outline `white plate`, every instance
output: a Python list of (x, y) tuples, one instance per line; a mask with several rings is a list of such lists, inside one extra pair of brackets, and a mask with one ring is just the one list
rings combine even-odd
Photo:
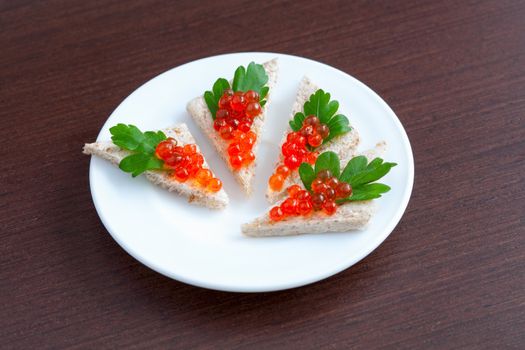
[[(414, 172), (413, 157), (408, 138), (398, 118), (385, 102), (369, 88), (351, 76), (327, 65), (304, 58), (272, 53), (236, 53), (202, 59), (171, 69), (144, 84), (123, 101), (108, 119), (98, 136), (98, 141), (110, 139), (109, 128), (118, 123), (136, 124), (141, 130), (153, 130), (184, 122), (188, 125), (213, 170), (223, 180), (225, 189), (230, 197), (230, 204), (225, 211), (215, 211), (187, 204), (186, 200), (152, 185), (142, 177), (134, 178), (103, 160), (93, 157), (90, 168), (90, 181), (92, 196), (98, 213), (104, 225), (116, 241), (131, 255), (149, 267), (169, 277), (193, 285), (218, 290), (248, 292), (274, 291), (305, 285), (326, 278), (351, 266), (366, 256), (382, 243), (398, 223), (407, 206), (412, 189)], [(246, 238), (240, 232), (240, 224), (266, 212), (268, 205), (264, 197), (267, 181), (278, 155), (281, 136), (289, 117), (298, 85), (305, 74), (340, 102), (340, 108), (361, 135), (361, 149), (372, 148), (379, 140), (386, 140), (388, 149), (383, 159), (399, 163), (382, 181), (392, 187), (391, 191), (378, 200), (379, 210), (366, 230), (343, 233), (264, 238)], [(278, 84), (273, 91), (265, 129), (259, 150), (255, 190), (250, 199), (244, 195), (223, 162), (219, 159), (207, 138), (202, 134), (186, 111), (186, 102), (210, 88), (218, 77), (231, 78), (235, 68), (253, 61), (260, 63), (278, 56), (280, 69)]]

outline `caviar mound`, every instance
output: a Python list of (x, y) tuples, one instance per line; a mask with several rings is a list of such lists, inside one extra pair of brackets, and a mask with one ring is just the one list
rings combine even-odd
[(244, 93), (240, 91), (235, 92), (231, 89), (226, 89), (218, 102), (219, 109), (217, 111), (213, 126), (215, 130), (228, 144), (228, 158), (230, 166), (235, 170), (249, 166), (255, 159), (255, 155), (253, 149), (256, 139), (256, 135), (251, 131), (254, 119), (261, 114), (262, 108), (259, 102), (260, 98), (257, 92), (250, 90)]
[(352, 193), (352, 187), (348, 183), (338, 180), (338, 178), (333, 176), (329, 170), (321, 170), (312, 182), (310, 191), (304, 189), (300, 186), (296, 184), (292, 185), (287, 188), (288, 197), (278, 206), (274, 206), (269, 213), (269, 218), (273, 221), (280, 221), (288, 217), (299, 216), (308, 217), (314, 211), (321, 211), (326, 215), (331, 216), (335, 214), (338, 207), (337, 200), (349, 197)]
[[(315, 164), (317, 158), (319, 154), (315, 149), (320, 146), (329, 135), (330, 130), (326, 124), (320, 122), (319, 118), (314, 115), (310, 115), (304, 121), (300, 130), (289, 132), (286, 136), (286, 140), (281, 147), (281, 151), (284, 158), (283, 163), (277, 167), (274, 173), (269, 180), (269, 186), (272, 191), (282, 191), (285, 181), (292, 171), (296, 171), (303, 162), (311, 164)], [(283, 171), (284, 167), (288, 170)]]
[(212, 171), (204, 167), (204, 157), (197, 149), (196, 145), (191, 143), (180, 146), (175, 138), (170, 137), (165, 140), (160, 142), (156, 148), (155, 153), (158, 158), (164, 161), (165, 168), (170, 172), (170, 176), (180, 182), (185, 182), (190, 179), (198, 185), (212, 192), (218, 192), (222, 187), (222, 183), (219, 179), (214, 177)]

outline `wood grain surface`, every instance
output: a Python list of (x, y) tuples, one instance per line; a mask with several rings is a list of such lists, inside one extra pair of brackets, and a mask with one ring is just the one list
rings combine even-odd
[[(2, 150), (0, 171), (0, 349), (114, 348), (249, 349), (463, 349), (525, 349), (525, 1), (244, 1), (43, 1), (1, 0), (0, 5), (0, 131)], [(93, 140), (109, 114), (135, 88), (163, 71), (198, 58), (240, 50), (282, 52), (319, 60), (351, 74), (372, 87), (391, 105), (407, 130), (415, 154), (415, 184), (411, 202), (401, 222), (386, 242), (359, 264), (322, 282), (288, 291), (258, 294), (238, 294), (212, 291), (189, 286), (164, 277), (138, 263), (116, 244), (101, 224), (91, 200), (88, 179), (89, 159), (81, 154), (82, 143)]]

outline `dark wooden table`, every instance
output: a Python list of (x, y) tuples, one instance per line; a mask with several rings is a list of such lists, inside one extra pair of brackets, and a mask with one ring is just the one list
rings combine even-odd
[[(0, 78), (2, 159), (0, 165), (0, 349), (71, 348), (292, 349), (347, 348), (476, 348), (497, 349), (525, 347), (525, 40), (525, 1), (325, 1), (294, 3), (267, 1), (211, 1), (195, 6), (193, 1), (43, 1), (0, 0)], [(201, 57), (236, 51), (276, 51), (308, 57), (342, 69), (371, 86), (392, 106), (406, 128), (414, 151), (416, 166), (415, 187), (407, 212), (388, 240), (359, 264), (325, 281), (297, 289), (265, 294), (235, 294), (201, 289), (170, 280), (136, 262), (114, 242), (101, 223), (92, 204), (88, 181), (88, 158), (80, 154), (83, 142), (93, 140), (109, 114), (130, 92), (149, 79), (173, 67)]]

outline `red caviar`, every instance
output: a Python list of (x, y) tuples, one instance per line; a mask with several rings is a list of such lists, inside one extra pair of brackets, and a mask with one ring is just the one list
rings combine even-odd
[[(288, 187), (287, 190), (289, 197), (282, 202), (280, 206), (276, 206), (271, 209), (269, 216), (272, 221), (281, 221), (287, 217), (300, 216), (304, 217), (309, 215), (314, 211), (323, 211), (326, 215), (330, 216), (336, 213), (337, 209), (337, 205), (336, 200), (346, 198), (352, 194), (352, 188), (348, 183), (343, 182), (332, 176), (330, 170), (321, 170), (311, 184), (311, 192), (303, 189), (299, 185), (295, 184)], [(272, 176), (282, 176), (279, 173)]]
[(255, 160), (255, 156), (253, 152), (253, 146), (256, 140), (256, 135), (250, 130), (253, 124), (254, 118), (260, 115), (262, 111), (259, 94), (251, 89), (245, 92), (238, 91), (234, 92), (230, 89), (226, 89), (218, 102), (219, 108), (215, 114), (214, 128), (220, 135), (222, 139), (229, 142), (228, 148), (229, 164), (236, 170), (249, 165)]
[(283, 175), (276, 173), (271, 176), (269, 180), (269, 184), (272, 189), (275, 188), (282, 188), (282, 187), (284, 183), (284, 179)]
[(272, 221), (279, 221), (283, 219), (284, 219), (285, 216), (280, 207), (276, 206), (271, 209), (269, 215)]
[[(309, 115), (304, 121), (300, 130), (288, 133), (286, 139), (281, 148), (282, 153), (284, 157), (284, 165), (280, 165), (270, 179), (269, 184), (272, 191), (281, 191), (285, 181), (291, 171), (297, 170), (302, 163), (306, 162), (313, 165), (316, 162), (318, 154), (314, 149), (320, 146), (329, 135), (330, 131), (328, 126), (320, 122), (319, 118), (314, 115)], [(276, 181), (276, 174), (282, 175), (283, 181)], [(283, 166), (289, 171), (281, 171)]]
[(218, 179), (214, 177), (212, 172), (208, 169), (203, 167), (204, 162), (204, 158), (195, 144), (187, 144), (183, 146), (179, 146), (176, 140), (171, 137), (162, 141), (157, 145), (155, 153), (158, 158), (164, 161), (165, 167), (172, 171), (172, 177), (181, 182), (185, 182), (190, 179), (194, 180), (196, 184), (213, 192), (218, 192), (222, 187), (222, 182)]
[(286, 217), (301, 216), (308, 216), (312, 211), (313, 206), (311, 197), (308, 191), (304, 190), (298, 185), (293, 185), (288, 188), (289, 197), (282, 202), (280, 206), (273, 207), (270, 211), (269, 216), (272, 221), (279, 221), (285, 219)]

